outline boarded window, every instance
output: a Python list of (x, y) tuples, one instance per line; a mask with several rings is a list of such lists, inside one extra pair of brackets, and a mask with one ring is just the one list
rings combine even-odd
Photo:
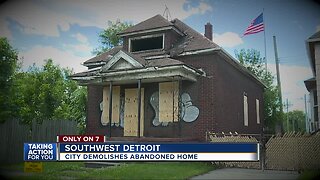
[(157, 35), (159, 36), (154, 36), (142, 38), (130, 39), (130, 44), (131, 48), (130, 50), (131, 52), (144, 51), (148, 50), (163, 49), (163, 35)]
[[(138, 91), (137, 87), (132, 89), (125, 89), (125, 102), (124, 121), (124, 136), (137, 136), (138, 134)], [(140, 125), (140, 136), (143, 136), (144, 124), (144, 88), (141, 88), (141, 98)]]
[(244, 126), (248, 126), (248, 104), (247, 95), (244, 95), (243, 101), (245, 102), (243, 102), (244, 106)]
[[(120, 86), (114, 86), (112, 90), (112, 124), (119, 124), (120, 105)], [(103, 108), (101, 122), (103, 125), (107, 125), (109, 122), (109, 102), (110, 88), (108, 87), (104, 87), (103, 92)]]
[(167, 82), (163, 83), (159, 83), (159, 122), (177, 122), (178, 120), (178, 105), (179, 89), (178, 82)]
[(260, 124), (260, 106), (259, 101), (260, 100), (256, 99), (256, 112), (257, 120), (257, 124)]

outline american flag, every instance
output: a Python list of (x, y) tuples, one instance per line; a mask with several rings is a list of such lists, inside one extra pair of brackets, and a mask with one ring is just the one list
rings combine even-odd
[(258, 33), (262, 31), (264, 31), (263, 15), (263, 13), (261, 13), (258, 17), (253, 20), (244, 33), (244, 35), (242, 36), (253, 34)]

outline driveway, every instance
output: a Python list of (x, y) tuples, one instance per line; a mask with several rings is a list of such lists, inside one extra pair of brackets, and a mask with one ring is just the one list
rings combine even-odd
[(196, 180), (197, 179), (282, 179), (297, 179), (299, 175), (297, 172), (291, 171), (283, 171), (265, 170), (265, 171), (253, 169), (233, 168), (226, 168), (222, 169), (218, 169), (210, 172), (206, 174), (193, 177), (192, 179)]

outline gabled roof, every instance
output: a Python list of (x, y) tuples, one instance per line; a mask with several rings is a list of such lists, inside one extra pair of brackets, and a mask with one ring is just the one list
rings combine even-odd
[[(109, 59), (107, 63), (100, 69), (103, 71), (107, 71), (111, 70), (117, 63), (119, 66), (115, 68), (118, 70), (129, 68), (140, 68), (145, 67), (146, 63), (146, 61), (138, 56), (132, 55), (131, 53), (120, 50), (113, 56), (113, 57)], [(122, 63), (120, 66), (119, 63), (119, 62), (123, 62)]]
[(149, 30), (154, 29), (168, 27), (173, 26), (173, 24), (165, 19), (165, 18), (158, 14), (158, 15), (155, 16), (137, 24), (136, 25), (129, 28), (125, 30), (120, 33), (119, 34), (119, 35), (136, 32), (141, 31)]
[(320, 41), (320, 31), (317, 32), (310, 37), (309, 37), (307, 41), (310, 42), (316, 41)]
[[(160, 15), (157, 15), (140, 23), (120, 33), (120, 35), (125, 36), (136, 35), (140, 33), (147, 33), (172, 29), (180, 35), (177, 42), (169, 49), (163, 50), (155, 50), (136, 52), (131, 53), (127, 51), (120, 46), (114, 48), (96, 57), (90, 59), (83, 64), (91, 68), (100, 66), (100, 70), (95, 72), (99, 75), (102, 66), (109, 63), (109, 68), (105, 69), (104, 67), (105, 72), (114, 72), (120, 71), (122, 70), (117, 68), (127, 68), (125, 71), (130, 68), (134, 68), (138, 70), (156, 67), (167, 68), (181, 66), (187, 67), (195, 71), (200, 71), (194, 68), (172, 58), (179, 56), (191, 55), (207, 53), (218, 52), (225, 57), (226, 57), (227, 61), (241, 72), (257, 81), (260, 85), (264, 86), (265, 85), (251, 73), (240, 65), (232, 56), (227, 53), (220, 47), (218, 45), (190, 27), (178, 19), (174, 19), (171, 23)], [(117, 62), (118, 58), (113, 58), (120, 50), (127, 55), (136, 61), (145, 66), (141, 67), (136, 66), (131, 66), (129, 61), (122, 60)], [(79, 75), (83, 77), (94, 74), (93, 71), (95, 68), (83, 73), (79, 73), (72, 76), (79, 76)], [(114, 65), (113, 63), (119, 63), (112, 69), (110, 67)], [(197, 72), (198, 74), (202, 74), (204, 72)], [(109, 61), (113, 59), (114, 62)]]
[[(155, 56), (165, 56), (174, 57), (182, 54), (186, 52), (191, 52), (201, 50), (219, 48), (219, 46), (201, 34), (194, 30), (190, 27), (178, 19), (174, 19), (174, 20), (170, 22), (160, 15), (157, 15), (153, 17), (125, 30), (121, 34), (125, 33), (129, 33), (139, 31), (143, 31), (149, 29), (161, 28), (166, 27), (171, 27), (176, 29), (185, 35), (179, 41), (174, 44), (172, 48), (166, 51), (162, 50), (146, 51), (131, 53), (131, 55), (136, 55), (141, 57), (139, 58), (147, 58)], [(125, 50), (120, 46), (116, 46), (108, 51), (86, 61), (84, 63), (85, 66), (101, 63), (105, 64), (108, 58), (112, 56), (120, 50)]]
[(316, 78), (314, 77), (309, 79), (308, 79), (304, 81), (304, 83), (306, 87), (309, 92), (313, 90), (314, 89), (316, 89)]
[(123, 46), (116, 46), (103, 53), (88, 60), (83, 63), (85, 66), (92, 63), (99, 63), (105, 61), (116, 53), (123, 48), (121, 47)]

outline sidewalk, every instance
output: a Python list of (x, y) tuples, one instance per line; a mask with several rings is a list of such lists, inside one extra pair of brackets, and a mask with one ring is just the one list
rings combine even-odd
[(265, 170), (265, 171), (253, 169), (232, 168), (226, 168), (222, 169), (218, 169), (210, 172), (206, 174), (193, 177), (192, 179), (196, 180), (197, 179), (282, 179), (297, 179), (299, 175), (297, 172), (291, 171), (283, 171)]

